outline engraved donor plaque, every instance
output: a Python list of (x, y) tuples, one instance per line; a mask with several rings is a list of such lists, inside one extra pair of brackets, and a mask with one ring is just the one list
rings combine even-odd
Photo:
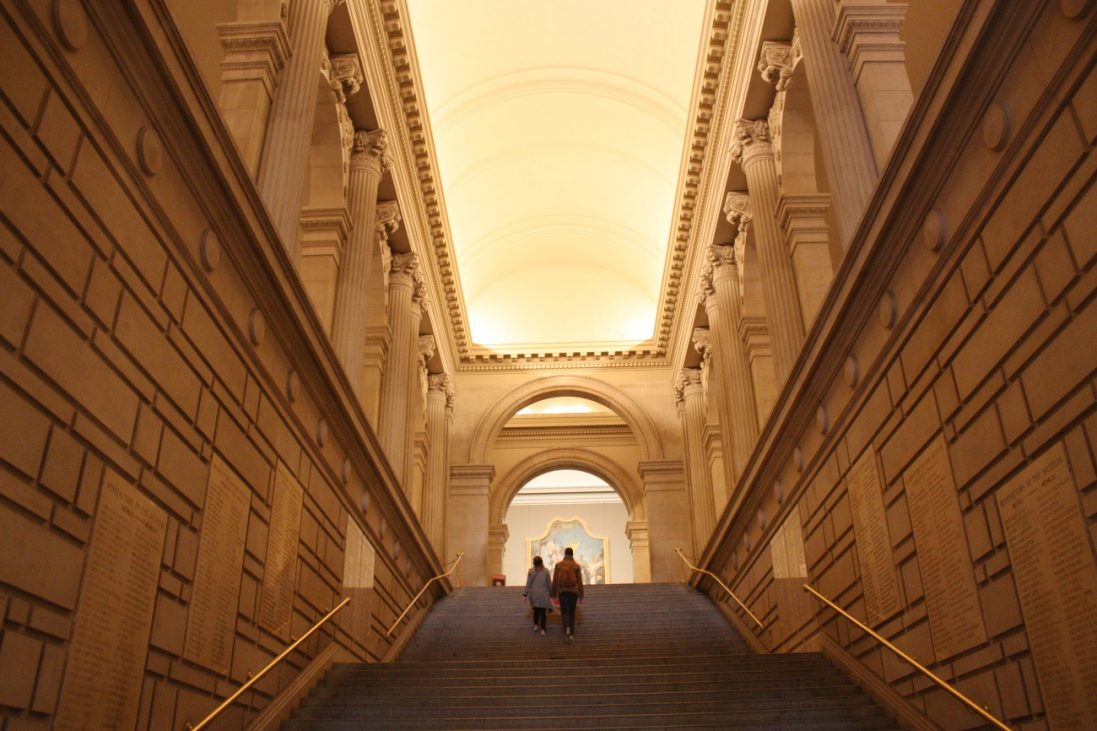
[(356, 641), (365, 644), (369, 634), (374, 582), (375, 550), (356, 522), (348, 519), (343, 584), (344, 593), (351, 598), (351, 603), (345, 612), (349, 614), (349, 631)]
[(803, 536), (798, 514), (794, 511), (782, 525), (770, 542), (771, 554), (773, 565), (773, 574), (775, 579), (806, 579), (807, 573)]
[(56, 729), (133, 729), (136, 721), (155, 603), (167, 519), (164, 512), (115, 473), (107, 470), (95, 519), (55, 725)]
[(195, 578), (189, 611), (184, 656), (188, 659), (220, 672), (228, 672), (236, 625), (243, 558), (250, 500), (250, 489), (219, 456), (215, 456), (212, 462), (202, 522)]
[(794, 510), (779, 528), (770, 543), (774, 581), (771, 589), (778, 609), (778, 620), (774, 625), (772, 631), (777, 638), (788, 637), (810, 620), (813, 614), (810, 599), (803, 588), (807, 575), (806, 559), (802, 529), (798, 513)]
[(299, 541), (303, 490), (286, 465), (279, 463), (277, 470), (262, 589), (260, 620), (264, 627), (284, 638), (288, 636), (293, 604)]
[(938, 660), (949, 658), (986, 640), (970, 554), (968, 549), (957, 496), (944, 438), (940, 437), (931, 443), (906, 471), (903, 478), (910, 510), (918, 562), (920, 569), (935, 653)]
[(1097, 715), (1097, 570), (1077, 493), (1063, 446), (1059, 443), (1038, 458), (996, 494), (1005, 532), (1006, 541), (1030, 647), (1050, 725), (1055, 731), (1092, 729)]
[(901, 598), (886, 515), (882, 486), (874, 450), (869, 446), (847, 474), (848, 491), (862, 582), (869, 624), (877, 624), (901, 609)]

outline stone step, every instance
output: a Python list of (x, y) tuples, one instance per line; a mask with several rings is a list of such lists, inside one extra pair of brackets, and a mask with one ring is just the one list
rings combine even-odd
[[(792, 703), (848, 697), (862, 698), (859, 689), (848, 685), (835, 684), (789, 688), (751, 687), (730, 688), (724, 684), (715, 682), (702, 685), (686, 682), (671, 682), (664, 678), (645, 683), (604, 683), (592, 688), (582, 688), (581, 684), (527, 684), (525, 688), (535, 687), (539, 693), (561, 692), (576, 700), (593, 705), (609, 703), (633, 703), (639, 706), (654, 703), (709, 702), (730, 704), (741, 701), (784, 701)], [(408, 705), (416, 706), (463, 703), (503, 707), (517, 695), (513, 686), (487, 686), (481, 687), (453, 686), (407, 687), (387, 685), (382, 687), (363, 687), (343, 686), (321, 690), (315, 694), (314, 701), (322, 704), (324, 709), (369, 707), (381, 701), (393, 706)]]
[(617, 585), (591, 587), (579, 613), (575, 641), (565, 643), (555, 611), (548, 638), (530, 631), (531, 613), (521, 598), (521, 587), (463, 588), (436, 603), (396, 663), (335, 666), (283, 727), (289, 731), (341, 731), (345, 729), (621, 729), (696, 728), (749, 729), (812, 729), (816, 731), (883, 731), (897, 726), (821, 654), (754, 655), (707, 597), (680, 585)]
[[(309, 718), (296, 717), (283, 728), (296, 730), (319, 729), (332, 731), (367, 728), (527, 728), (532, 727), (555, 728), (644, 728), (664, 726), (690, 727), (698, 725), (732, 728), (743, 725), (772, 729), (779, 728), (812, 729), (814, 724), (846, 724), (842, 728), (895, 728), (896, 724), (866, 702), (855, 705), (813, 705), (809, 707), (753, 707), (749, 710), (741, 710), (715, 703), (712, 708), (686, 707), (680, 709), (606, 706), (595, 708), (570, 708), (545, 696), (531, 693), (525, 700), (523, 708), (513, 713), (505, 713), (496, 708), (475, 708), (466, 713), (457, 713), (458, 709), (443, 709), (437, 712), (429, 708), (410, 709), (404, 715), (386, 708), (375, 714), (331, 715)], [(530, 705), (542, 704), (542, 712), (531, 712)]]

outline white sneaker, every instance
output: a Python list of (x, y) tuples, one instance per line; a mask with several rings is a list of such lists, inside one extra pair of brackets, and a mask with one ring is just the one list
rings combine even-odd
[(546, 636), (546, 631), (543, 629), (540, 630), (540, 635), (542, 636)]
[(535, 633), (539, 631), (540, 631), (540, 629), (539, 625), (535, 624), (533, 626), (533, 630)]

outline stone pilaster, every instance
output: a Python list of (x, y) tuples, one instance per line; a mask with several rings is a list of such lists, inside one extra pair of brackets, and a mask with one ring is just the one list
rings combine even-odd
[(256, 185), (277, 231), (288, 251), (292, 252), (295, 246), (305, 177), (315, 116), (316, 97), (324, 53), (324, 41), (328, 15), (338, 0), (314, 0), (309, 2), (297, 1), (290, 3), (288, 23), (290, 53), (271, 106)]
[(828, 291), (833, 277), (827, 220), (830, 196), (826, 194), (786, 195), (779, 200), (777, 214), (789, 255), (793, 263), (805, 331), (809, 330)]
[(759, 425), (765, 424), (776, 401), (778, 390), (773, 362), (771, 341), (768, 326), (763, 316), (748, 317), (744, 315), (739, 322), (739, 337), (744, 346), (757, 410), (757, 420)]
[[(489, 580), (494, 575), (503, 573), (503, 563), (506, 543), (509, 537), (509, 528), (504, 522), (499, 524), (492, 524), (488, 526), (487, 545), (487, 572)], [(509, 583), (514, 584), (520, 582), (524, 583), (525, 576), (518, 577), (507, 577)]]
[(408, 253), (393, 255), (389, 277), (389, 325), (392, 341), (382, 380), (379, 426), (379, 439), (399, 482), (403, 485), (410, 456), (407, 443), (410, 417), (409, 390), (415, 386), (416, 360), (417, 355), (415, 351), (421, 312), (423, 281), (416, 254)]
[(633, 559), (633, 583), (651, 583), (650, 533), (648, 520), (629, 520), (626, 524), (625, 531), (627, 539), (628, 538)]
[(838, 236), (843, 248), (847, 247), (859, 224), (876, 183), (878, 173), (859, 100), (845, 57), (831, 39), (835, 18), (835, 0), (791, 0), (805, 65), (818, 136), (834, 208)]
[[(406, 395), (408, 406), (408, 440), (412, 439), (417, 431), (425, 428), (426, 413), (425, 413), (428, 388), (428, 362), (434, 355), (436, 346), (434, 335), (418, 335), (416, 342), (415, 377), (408, 380), (408, 391)], [(411, 464), (409, 460), (409, 469)]]
[(735, 137), (731, 150), (733, 159), (742, 166), (747, 179), (763, 295), (774, 341), (775, 361), (778, 382), (784, 384), (800, 352), (804, 336), (804, 329), (793, 266), (777, 221), (777, 209), (779, 190), (768, 126), (764, 120), (741, 120), (736, 124)]
[(367, 321), (367, 287), (370, 252), (375, 235), (377, 189), (386, 166), (386, 140), (382, 129), (369, 132), (361, 131), (354, 133), (347, 198), (348, 208), (353, 226), (343, 264), (340, 268), (335, 303), (332, 333), (332, 343), (355, 393), (360, 396), (363, 374), (364, 340)]
[(863, 112), (877, 167), (883, 169), (913, 103), (913, 95), (906, 66), (904, 44), (899, 35), (908, 5), (877, 0), (841, 0), (832, 38), (847, 59)]
[(326, 333), (331, 335), (337, 295), (337, 283), (351, 230), (351, 218), (346, 208), (309, 208), (302, 211), (300, 221), (301, 237), (296, 259), (296, 265), (304, 287), (320, 319)]
[(687, 550), (692, 542), (692, 532), (689, 523), (690, 505), (684, 482), (684, 466), (681, 461), (671, 460), (640, 461), (638, 469), (647, 499), (647, 515), (656, 517), (649, 522), (651, 580), (657, 582), (682, 581), (682, 563), (673, 550), (677, 545)]
[(459, 552), (464, 552), (459, 574), (461, 584), (471, 586), (489, 584), (487, 568), (488, 500), (491, 484), (495, 474), (494, 464), (460, 464), (450, 466), (449, 492), (446, 516), (446, 551), (443, 561), (453, 560)]
[(711, 366), (712, 362), (713, 345), (709, 328), (695, 328), (691, 338), (694, 349), (701, 357), (700, 371), (704, 397), (707, 404), (711, 399), (720, 397), (712, 389), (714, 382), (711, 378), (712, 370)]
[(217, 24), (217, 29), (224, 52), (222, 63), (221, 87), (218, 106), (249, 174), (255, 176), (258, 170), (271, 107), (279, 77), (289, 55), (289, 42), (282, 19), (251, 20)]
[(427, 395), (427, 414), (426, 423), (430, 444), (422, 514), (422, 524), (435, 551), (441, 556), (445, 543), (445, 515), (447, 502), (449, 465), (448, 459), (449, 427), (452, 421), (454, 394), (453, 378), (446, 374), (430, 374)]
[(715, 511), (710, 476), (702, 442), (705, 424), (705, 407), (700, 368), (683, 368), (679, 372), (674, 384), (684, 449), (686, 482), (692, 517), (692, 548), (695, 556), (702, 551), (710, 536), (715, 525)]

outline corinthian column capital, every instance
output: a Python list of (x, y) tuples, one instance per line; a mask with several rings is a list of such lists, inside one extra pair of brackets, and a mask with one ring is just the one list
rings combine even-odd
[(364, 81), (364, 77), (357, 53), (331, 55), (329, 60), (330, 64), (329, 80), (335, 93), (343, 95), (341, 101), (359, 91)]
[(452, 408), (455, 397), (455, 388), (453, 384), (453, 379), (449, 374), (442, 373), (428, 375), (428, 394), (432, 394), (443, 397), (445, 400), (447, 408)]
[(725, 198), (723, 210), (727, 221), (737, 228), (738, 232), (742, 233), (753, 218), (749, 195), (739, 192), (732, 191), (727, 193)]
[(352, 167), (363, 166), (379, 175), (389, 168), (387, 135), (383, 129), (376, 129), (371, 131), (355, 130), (353, 137), (351, 163)]
[(418, 336), (418, 362), (421, 369), (426, 370), (428, 361), (432, 358), (436, 351), (436, 341), (432, 334)]
[(706, 255), (712, 269), (714, 277), (725, 273), (737, 271), (737, 259), (734, 245), (730, 244), (714, 244), (709, 245)]
[(679, 405), (683, 404), (688, 394), (693, 391), (702, 387), (702, 383), (701, 368), (680, 368), (673, 385), (676, 399)]
[(800, 59), (798, 53), (798, 44), (789, 43), (778, 41), (764, 41), (762, 46), (757, 69), (766, 82), (774, 85), (778, 91), (782, 91), (787, 87), (788, 81)]
[(710, 329), (706, 328), (694, 328), (692, 335), (692, 343), (696, 351), (701, 355), (704, 360), (707, 360), (711, 355), (712, 346)]
[(733, 161), (743, 166), (750, 164), (754, 160), (763, 156), (772, 156), (773, 153), (768, 123), (764, 119), (752, 120), (740, 119), (734, 126), (734, 139), (730, 148)]
[(377, 203), (376, 210), (376, 228), (377, 234), (382, 242), (387, 242), (388, 238), (398, 229), (402, 219), (398, 202), (394, 200), (392, 201), (381, 201)]

